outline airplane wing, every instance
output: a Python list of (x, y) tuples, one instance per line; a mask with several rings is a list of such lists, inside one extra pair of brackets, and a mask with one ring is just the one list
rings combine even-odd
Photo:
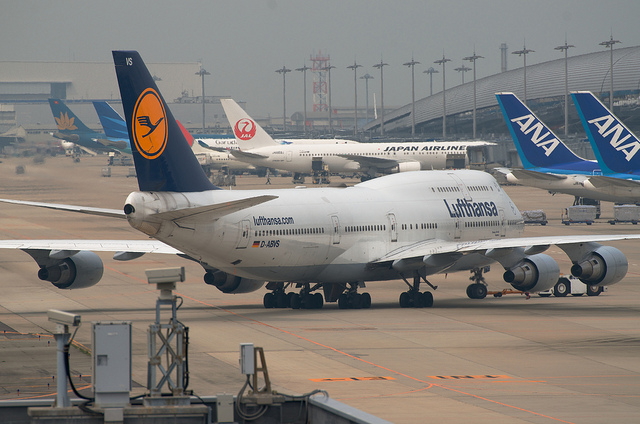
[(230, 150), (230, 153), (235, 157), (240, 160), (247, 159), (247, 160), (254, 159), (265, 159), (269, 157), (264, 155), (238, 150)]
[(106, 147), (121, 151), (124, 150), (129, 149), (129, 144), (128, 140), (124, 140), (118, 139), (119, 140), (112, 139), (114, 140), (108, 139), (95, 139), (95, 141), (101, 144)]
[(229, 151), (229, 149), (220, 147), (214, 147), (209, 145), (201, 140), (198, 140), (198, 145), (203, 148), (217, 152), (224, 153), (230, 152)]
[(40, 250), (61, 251), (82, 251), (87, 250), (105, 252), (121, 252), (144, 253), (179, 254), (182, 252), (159, 241), (155, 240), (80, 240), (74, 239), (72, 240), (0, 240), (0, 249)]
[(338, 154), (337, 156), (343, 157), (343, 158), (354, 161), (360, 164), (360, 168), (368, 168), (387, 169), (392, 168), (398, 165), (399, 161), (378, 157), (374, 157), (364, 156), (352, 154)]
[(640, 189), (640, 181), (636, 180), (631, 180), (627, 179), (610, 177), (604, 176), (590, 176), (589, 181), (593, 186), (599, 188), (614, 187), (618, 187), (628, 189)]
[(520, 180), (530, 179), (539, 180), (555, 181), (559, 180), (563, 180), (568, 177), (565, 175), (553, 174), (535, 171), (531, 170), (519, 169), (512, 169), (511, 172), (514, 176)]
[(470, 241), (447, 241), (435, 239), (427, 240), (399, 248), (370, 263), (372, 265), (378, 265), (399, 260), (410, 260), (432, 255), (459, 253), (463, 254), (474, 253), (485, 253), (491, 249), (510, 249), (522, 247), (529, 251), (539, 253), (545, 250), (551, 245), (560, 246), (564, 245), (621, 240), (640, 239), (640, 234), (627, 234), (625, 235), (591, 235), (530, 237), (497, 239)]
[(103, 216), (115, 218), (126, 219), (126, 216), (123, 210), (79, 206), (48, 203), (40, 202), (24, 201), (8, 199), (0, 199), (0, 202), (14, 204), (39, 207), (58, 210), (83, 213), (91, 215)]

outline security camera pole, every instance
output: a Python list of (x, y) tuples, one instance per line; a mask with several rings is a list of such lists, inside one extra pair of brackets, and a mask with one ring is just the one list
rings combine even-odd
[(56, 408), (63, 408), (71, 406), (67, 388), (67, 376), (65, 360), (65, 347), (72, 338), (69, 332), (69, 326), (75, 326), (77, 330), (80, 324), (80, 316), (57, 310), (49, 310), (47, 313), (49, 321), (56, 322), (56, 329), (54, 335), (57, 345), (57, 381)]

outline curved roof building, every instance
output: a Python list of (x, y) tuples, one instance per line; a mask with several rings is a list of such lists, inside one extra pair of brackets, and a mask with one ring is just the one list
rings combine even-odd
[[(542, 120), (552, 127), (563, 128), (564, 122), (565, 62), (563, 58), (526, 67), (528, 104)], [(476, 103), (477, 107), (476, 126), (478, 137), (508, 132), (497, 103), (495, 92), (512, 92), (524, 100), (524, 67), (516, 69), (476, 80)], [(607, 106), (610, 83), (610, 50), (604, 50), (600, 52), (568, 57), (568, 91), (588, 90), (607, 98)], [(447, 136), (470, 137), (472, 133), (473, 81), (446, 90)], [(614, 95), (616, 100), (633, 95), (640, 93), (640, 46), (613, 50), (614, 72)], [(415, 110), (416, 134), (431, 137), (442, 137), (443, 92), (416, 101)], [(385, 111), (384, 133), (411, 131), (411, 103), (392, 111)], [(573, 105), (569, 99), (569, 132), (583, 132)], [(615, 113), (619, 115), (632, 130), (640, 128), (640, 116), (621, 113), (616, 107)], [(379, 130), (381, 124), (379, 119), (367, 124), (363, 130)], [(638, 107), (637, 101), (634, 108)]]

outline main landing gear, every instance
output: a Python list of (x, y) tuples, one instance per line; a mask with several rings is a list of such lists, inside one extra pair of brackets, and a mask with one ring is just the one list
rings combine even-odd
[(324, 301), (321, 293), (310, 293), (320, 288), (320, 284), (312, 287), (307, 283), (301, 284), (302, 287), (299, 293), (292, 292), (286, 293), (285, 290), (291, 283), (273, 282), (269, 282), (266, 288), (272, 291), (265, 294), (263, 298), (263, 304), (265, 308), (281, 308), (304, 309), (322, 309)]
[(472, 275), (469, 279), (474, 282), (468, 286), (466, 290), (467, 296), (472, 299), (484, 299), (487, 295), (487, 286), (485, 280), (483, 276), (483, 271), (488, 272), (488, 267), (481, 268), (476, 268), (472, 270)]
[(370, 308), (371, 304), (371, 297), (369, 293), (358, 293), (357, 290), (359, 283), (355, 282), (356, 283), (348, 283), (349, 287), (338, 297), (338, 303), (339, 309), (366, 309)]
[(402, 279), (409, 287), (408, 291), (401, 293), (399, 300), (399, 303), (402, 308), (407, 308), (411, 307), (418, 308), (429, 307), (433, 306), (433, 297), (432, 293), (428, 291), (422, 292), (419, 289), (422, 278), (426, 284), (427, 284), (435, 290), (438, 286), (434, 286), (426, 280), (426, 278), (422, 277), (417, 273), (413, 278), (413, 284), (409, 283), (405, 277), (401, 275)]

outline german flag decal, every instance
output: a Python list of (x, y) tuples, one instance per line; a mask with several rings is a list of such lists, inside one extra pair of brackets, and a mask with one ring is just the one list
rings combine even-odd
[(258, 241), (254, 241), (252, 245), (253, 248), (256, 248), (260, 246), (260, 242)]
[(133, 131), (133, 140), (138, 151), (141, 155), (147, 159), (154, 159), (160, 156), (166, 147), (168, 133), (167, 118), (163, 103), (158, 93), (152, 88), (147, 88), (141, 94), (136, 102), (132, 121)]

